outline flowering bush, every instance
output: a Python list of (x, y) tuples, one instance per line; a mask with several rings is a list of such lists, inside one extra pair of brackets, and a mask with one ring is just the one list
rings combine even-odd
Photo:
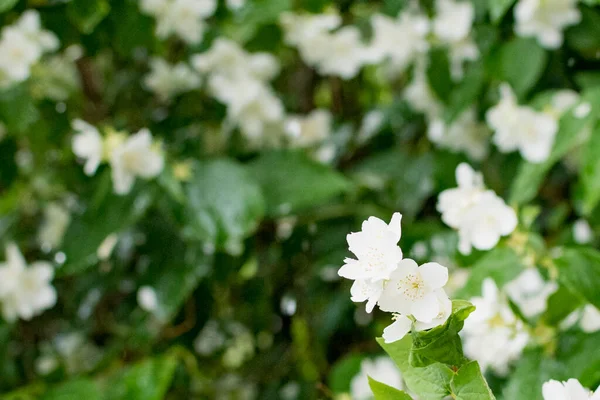
[(600, 400), (600, 252), (597, 248), (600, 207), (600, 2), (596, 0), (378, 0), (0, 0), (0, 238), (0, 387), (1, 399), (243, 399)]

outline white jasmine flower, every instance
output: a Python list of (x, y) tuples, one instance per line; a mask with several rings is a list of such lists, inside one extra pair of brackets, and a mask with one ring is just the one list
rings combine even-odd
[(576, 24), (581, 20), (581, 16), (577, 6), (577, 0), (519, 0), (514, 10), (514, 14), (516, 22), (515, 30), (518, 35), (526, 37), (535, 37), (542, 46), (549, 49), (555, 49), (561, 46), (563, 41), (563, 35), (562, 31), (568, 26)]
[(438, 298), (443, 295), (437, 292), (448, 282), (448, 272), (447, 268), (437, 263), (430, 262), (419, 267), (415, 261), (410, 259), (404, 259), (398, 263), (397, 269), (391, 275), (385, 286), (378, 303), (381, 310), (414, 316), (417, 320), (426, 323), (430, 323), (437, 318), (442, 310), (442, 305)]
[(504, 289), (513, 302), (517, 304), (525, 317), (530, 318), (540, 314), (546, 310), (548, 297), (557, 290), (558, 286), (555, 282), (546, 282), (540, 273), (537, 268), (528, 268), (515, 279), (505, 285)]
[(577, 379), (570, 379), (565, 382), (560, 382), (555, 380), (551, 380), (544, 383), (542, 387), (542, 391), (544, 400), (600, 400), (600, 388), (594, 393), (588, 389), (583, 387)]
[(552, 96), (550, 105), (553, 111), (559, 116), (568, 110), (580, 101), (580, 97), (578, 93), (572, 90), (568, 89), (562, 89), (564, 90), (559, 90)]
[(112, 170), (112, 176), (115, 193), (122, 195), (128, 193), (131, 189), (137, 176), (144, 179), (150, 179), (159, 175), (164, 166), (164, 160), (163, 155), (159, 149), (152, 143), (152, 137), (149, 129), (143, 129), (131, 136), (113, 150), (110, 156), (110, 162)]
[(50, 31), (42, 29), (39, 13), (34, 10), (26, 10), (21, 16), (14, 26), (17, 29), (27, 36), (30, 40), (39, 46), (41, 52), (48, 52), (58, 50), (60, 43), (57, 37)]
[[(390, 63), (390, 69), (395, 73), (403, 72), (415, 59), (418, 55), (426, 53), (430, 47), (426, 37), (430, 29), (429, 22), (426, 16), (416, 13), (411, 10), (402, 12), (396, 19), (391, 18), (385, 15), (377, 14), (371, 17), (371, 22), (373, 26), (373, 38), (369, 46), (369, 57), (372, 63), (381, 63), (387, 59)], [(397, 39), (402, 37), (402, 41)]]
[(200, 85), (200, 77), (193, 72), (186, 64), (180, 62), (174, 65), (167, 63), (164, 59), (158, 58), (153, 58), (150, 62), (150, 73), (146, 75), (143, 82), (146, 88), (156, 94), (162, 101), (166, 101), (182, 93), (198, 88)]
[(575, 241), (579, 244), (586, 244), (592, 242), (593, 238), (594, 238), (594, 234), (589, 224), (586, 220), (582, 219), (578, 219), (573, 226), (573, 236)]
[(358, 374), (353, 377), (350, 383), (350, 393), (353, 400), (369, 400), (373, 398), (373, 394), (369, 386), (368, 377), (395, 388), (402, 391), (404, 387), (401, 374), (394, 362), (387, 357), (383, 356), (372, 360), (368, 359), (364, 359), (361, 363), (361, 368)]
[(427, 80), (426, 71), (426, 62), (421, 60), (416, 63), (413, 73), (412, 81), (410, 83), (404, 90), (403, 97), (414, 110), (423, 114), (431, 119), (439, 117), (441, 115), (443, 107), (432, 90)]
[(478, 361), (483, 371), (490, 368), (498, 375), (503, 376), (507, 374), (510, 363), (519, 358), (529, 339), (529, 336), (520, 320), (516, 317), (499, 291), (494, 281), (487, 277), (482, 284), (482, 296), (473, 298), (469, 301), (477, 308), (466, 320), (462, 334), (463, 340), (463, 348), (466, 356)]
[(226, 0), (226, 2), (227, 8), (228, 8), (233, 11), (236, 11), (240, 9), (245, 5), (246, 1), (247, 0)]
[(38, 232), (38, 240), (43, 248), (54, 249), (59, 247), (62, 242), (64, 234), (70, 222), (70, 215), (67, 209), (57, 203), (50, 203), (44, 210), (44, 220)]
[(327, 110), (318, 109), (305, 116), (294, 116), (288, 117), (285, 123), (285, 132), (288, 136), (292, 145), (298, 147), (309, 147), (321, 143), (330, 136), (331, 131), (332, 117), (331, 113)]
[(158, 300), (156, 292), (152, 287), (148, 286), (143, 286), (138, 289), (137, 295), (137, 300), (138, 304), (144, 311), (151, 312), (155, 312), (158, 308)]
[(457, 166), (455, 174), (458, 187), (441, 192), (438, 199), (437, 209), (442, 215), (443, 222), (455, 229), (459, 229), (469, 210), (477, 203), (480, 196), (485, 190), (481, 173), (474, 171), (467, 163), (462, 163)]
[(469, 36), (475, 16), (475, 12), (473, 4), (468, 1), (440, 0), (436, 0), (436, 15), (432, 22), (433, 28), (433, 32), (438, 39), (446, 43), (454, 43), (462, 41)]
[(74, 154), (78, 157), (86, 160), (84, 167), (85, 174), (89, 176), (94, 175), (103, 158), (104, 150), (103, 139), (98, 129), (84, 121), (79, 119), (72, 120), (72, 127), (77, 133), (73, 138), (72, 146)]
[(168, 7), (171, 0), (140, 0), (140, 10), (146, 14), (155, 15), (155, 16), (165, 12)]
[(441, 325), (445, 323), (448, 319), (452, 313), (452, 302), (446, 293), (444, 289), (440, 289), (435, 291), (439, 305), (439, 311), (437, 315), (429, 322), (415, 321), (415, 328), (417, 331), (421, 331), (433, 328)]
[(430, 122), (427, 133), (430, 140), (442, 147), (447, 148), (455, 152), (460, 152), (464, 151), (469, 157), (475, 160), (481, 160), (487, 156), (488, 152), (488, 143), (489, 131), (485, 125), (477, 121), (474, 108), (470, 108), (462, 113), (455, 121), (448, 126), (442, 119), (435, 119)]
[(592, 333), (600, 330), (600, 311), (594, 305), (588, 304), (583, 307), (582, 317), (579, 323), (582, 330), (587, 333)]
[(14, 321), (18, 318), (29, 320), (43, 311), (53, 307), (56, 302), (56, 291), (50, 283), (54, 272), (50, 263), (42, 261), (37, 261), (28, 266), (17, 246), (13, 243), (9, 243), (6, 247), (6, 262), (0, 264), (0, 301), (2, 305), (2, 314), (4, 319), (10, 322)]
[(503, 84), (500, 89), (501, 99), (499, 103), (488, 111), (486, 115), (487, 122), (495, 132), (493, 141), (502, 152), (507, 152), (519, 150), (522, 156), (529, 162), (538, 163), (545, 161), (550, 154), (558, 128), (558, 121), (551, 114), (536, 111), (529, 107), (519, 106), (509, 85)]
[(322, 43), (323, 49), (328, 55), (319, 60), (315, 66), (320, 73), (327, 75), (339, 76), (343, 79), (350, 79), (356, 76), (362, 67), (367, 63), (366, 56), (366, 48), (362, 41), (360, 32), (357, 27), (350, 26), (346, 26), (325, 38)]

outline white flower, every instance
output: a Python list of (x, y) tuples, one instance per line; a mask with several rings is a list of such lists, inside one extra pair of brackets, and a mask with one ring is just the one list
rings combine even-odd
[(550, 154), (558, 128), (558, 122), (556, 118), (548, 113), (538, 112), (529, 107), (519, 106), (509, 85), (503, 84), (500, 89), (501, 99), (499, 103), (488, 111), (486, 115), (487, 124), (496, 132), (492, 140), (502, 152), (510, 152), (518, 149), (522, 155), (528, 162), (537, 163), (545, 161)]
[(149, 74), (145, 76), (143, 82), (146, 88), (155, 93), (162, 101), (166, 101), (182, 93), (198, 88), (200, 85), (200, 77), (193, 72), (190, 67), (183, 63), (172, 65), (168, 63), (163, 59), (159, 58), (153, 58), (150, 62), (150, 66), (151, 70)]
[(447, 189), (440, 193), (438, 200), (437, 209), (442, 215), (443, 222), (455, 229), (459, 229), (468, 212), (477, 202), (482, 192), (484, 192), (483, 178), (481, 173), (475, 172), (467, 163), (461, 163), (456, 167), (455, 175), (458, 186), (457, 188)]
[(594, 394), (588, 389), (583, 387), (577, 379), (570, 379), (565, 382), (560, 382), (555, 380), (551, 380), (544, 383), (542, 387), (542, 391), (544, 400), (600, 400), (600, 387)]
[(450, 67), (451, 75), (454, 80), (459, 80), (463, 78), (464, 74), (464, 70), (463, 65), (465, 61), (474, 61), (478, 59), (480, 54), (477, 45), (470, 37), (466, 39), (458, 42), (451, 43), (449, 49)]
[(244, 6), (246, 2), (246, 0), (226, 0), (226, 4), (229, 9), (233, 11), (237, 11), (238, 10)]
[(86, 160), (84, 167), (85, 174), (89, 176), (94, 175), (103, 158), (104, 150), (103, 139), (98, 129), (84, 121), (79, 119), (72, 120), (72, 127), (77, 133), (73, 138), (72, 146), (74, 154), (78, 157)]
[(43, 248), (54, 249), (59, 247), (62, 242), (64, 234), (70, 222), (70, 215), (67, 209), (57, 203), (50, 203), (44, 210), (44, 220), (38, 232), (38, 240)]
[(589, 224), (586, 220), (582, 219), (578, 219), (573, 226), (573, 236), (575, 241), (579, 244), (586, 244), (591, 242), (594, 238), (594, 234)]
[(550, 49), (555, 49), (561, 46), (563, 41), (563, 36), (562, 31), (568, 26), (576, 24), (581, 20), (581, 16), (577, 6), (577, 0), (519, 0), (514, 10), (514, 14), (516, 22), (515, 30), (518, 35), (528, 37), (536, 37), (539, 43), (544, 47)]
[(440, 41), (447, 43), (454, 43), (462, 41), (468, 37), (475, 17), (475, 12), (473, 4), (468, 1), (436, 0), (436, 14), (432, 24), (433, 26), (433, 32)]
[(600, 330), (600, 311), (594, 305), (588, 304), (583, 307), (583, 311), (581, 319), (579, 323), (581, 328), (584, 332), (589, 333), (596, 332)]
[(401, 373), (393, 361), (387, 357), (382, 356), (372, 360), (366, 359), (361, 362), (361, 368), (359, 373), (353, 377), (350, 383), (350, 393), (353, 400), (369, 400), (373, 398), (373, 394), (368, 383), (368, 377), (392, 387), (400, 390), (404, 389)]
[[(426, 38), (430, 28), (428, 18), (411, 10), (402, 12), (396, 19), (391, 18), (385, 15), (377, 14), (371, 17), (371, 21), (373, 28), (373, 38), (369, 46), (369, 57), (371, 62), (378, 63), (389, 60), (390, 68), (393, 73), (399, 73), (404, 71), (415, 59), (418, 55), (426, 53), (429, 48), (429, 44)], [(402, 37), (402, 41), (397, 39)]]
[(413, 321), (408, 317), (404, 315), (397, 313), (393, 313), (392, 318), (394, 322), (385, 328), (382, 335), (385, 343), (392, 343), (402, 339), (405, 335), (409, 333), (411, 329)]
[(141, 0), (140, 7), (143, 12), (154, 16), (157, 20), (156, 35), (161, 38), (166, 38), (173, 33), (178, 36), (187, 43), (194, 44), (201, 42), (205, 28), (205, 19), (213, 15), (216, 10), (217, 4), (216, 0)]
[(448, 281), (448, 271), (446, 267), (434, 262), (426, 263), (419, 267), (415, 261), (410, 259), (404, 259), (398, 263), (397, 269), (391, 275), (385, 286), (378, 303), (381, 310), (406, 315), (413, 315), (419, 322), (430, 323), (437, 318), (442, 310), (442, 305), (438, 298), (442, 295), (438, 293)]
[(344, 79), (349, 79), (355, 77), (363, 66), (367, 63), (366, 56), (366, 47), (362, 41), (360, 32), (357, 27), (347, 26), (324, 38), (321, 45), (325, 54), (315, 65), (320, 74), (338, 76)]
[(469, 301), (477, 308), (466, 320), (462, 334), (463, 340), (463, 348), (466, 356), (478, 361), (483, 371), (490, 368), (498, 375), (503, 376), (507, 374), (510, 363), (519, 358), (529, 339), (529, 336), (522, 323), (514, 314), (492, 279), (486, 277), (482, 286), (482, 296), (473, 298)]
[(578, 93), (572, 90), (568, 89), (562, 89), (564, 90), (559, 90), (552, 96), (551, 101), (551, 107), (556, 113), (559, 116), (568, 110), (580, 101), (580, 97)]
[(540, 273), (537, 268), (528, 268), (516, 278), (505, 285), (504, 289), (513, 302), (517, 304), (525, 317), (530, 318), (535, 316), (546, 310), (547, 302), (548, 297), (557, 290), (558, 286), (555, 282), (546, 282)]
[(39, 46), (41, 52), (48, 52), (57, 50), (60, 44), (57, 37), (50, 31), (42, 29), (39, 13), (34, 10), (26, 10), (21, 16), (14, 26), (24, 34), (32, 41)]
[(122, 195), (128, 193), (131, 189), (135, 181), (136, 177), (147, 179), (153, 178), (160, 174), (164, 166), (164, 159), (162, 154), (152, 142), (152, 137), (149, 129), (142, 129), (119, 145), (113, 150), (110, 156), (110, 162), (112, 170), (112, 177), (115, 193)]
[(137, 301), (139, 306), (145, 311), (149, 312), (153, 312), (157, 310), (158, 306), (158, 300), (156, 292), (152, 287), (148, 286), (143, 286), (138, 289), (137, 295)]
[(327, 110), (322, 109), (318, 109), (305, 116), (294, 116), (288, 117), (285, 123), (285, 132), (288, 136), (292, 145), (298, 147), (309, 147), (321, 143), (330, 136), (331, 131), (332, 117), (331, 113)]
[(417, 331), (421, 331), (433, 328), (441, 325), (445, 323), (448, 319), (452, 313), (452, 302), (446, 293), (444, 289), (439, 289), (435, 291), (439, 305), (439, 311), (438, 313), (431, 322), (423, 322), (419, 320), (415, 321), (415, 328)]
[(449, 126), (440, 118), (436, 118), (430, 122), (427, 133), (430, 140), (442, 147), (447, 148), (455, 152), (459, 152), (463, 151), (471, 158), (475, 160), (481, 160), (487, 156), (488, 150), (488, 145), (489, 131), (486, 126), (478, 121), (474, 109), (470, 108), (465, 111)]
[(50, 283), (54, 272), (50, 263), (42, 261), (34, 262), (28, 267), (20, 251), (14, 243), (6, 245), (6, 262), (0, 264), (0, 301), (2, 305), (2, 314), (4, 319), (11, 322), (19, 318), (27, 320), (54, 306), (56, 302), (56, 291)]
[(405, 89), (403, 95), (404, 98), (415, 111), (425, 114), (428, 118), (432, 119), (440, 116), (443, 108), (430, 86), (427, 80), (426, 71), (426, 64), (424, 60), (418, 60), (414, 68), (412, 81), (410, 83)]

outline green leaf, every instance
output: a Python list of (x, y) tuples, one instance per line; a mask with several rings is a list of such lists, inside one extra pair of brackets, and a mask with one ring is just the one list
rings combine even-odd
[(489, 2), (489, 11), (492, 21), (496, 24), (500, 22), (510, 7), (514, 4), (516, 0), (495, 0)]
[(542, 320), (547, 324), (553, 326), (557, 325), (569, 315), (583, 304), (583, 300), (574, 293), (563, 285), (559, 285), (559, 288), (547, 299), (547, 309), (542, 315)]
[(398, 366), (408, 389), (413, 392), (423, 400), (440, 400), (451, 394), (450, 386), (454, 373), (448, 366), (440, 363), (435, 363), (423, 368), (415, 368), (410, 365), (409, 358), (412, 348), (412, 338), (408, 335), (401, 340), (393, 343), (386, 344), (382, 338), (376, 338), (379, 344)]
[(450, 100), (450, 96), (453, 89), (453, 84), (450, 71), (450, 65), (447, 53), (445, 49), (438, 48), (436, 49), (432, 49), (429, 54), (430, 59), (426, 73), (430, 86), (440, 100), (441, 99), (444, 103), (448, 104)]
[(4, 12), (9, 10), (12, 8), (17, 4), (19, 0), (0, 0), (0, 12)]
[(102, 399), (101, 393), (96, 383), (87, 379), (80, 379), (63, 383), (49, 390), (42, 396), (40, 400), (71, 400), (75, 399), (98, 400)]
[(152, 53), (155, 40), (154, 27), (152, 18), (141, 13), (138, 6), (137, 1), (123, 1), (117, 2), (113, 2), (111, 17), (115, 15), (118, 19), (114, 26), (113, 45), (116, 50), (124, 56), (132, 56), (134, 49), (139, 47), (148, 49), (149, 53)]
[(197, 162), (194, 166), (194, 176), (187, 186), (186, 190), (188, 202), (187, 213), (189, 220), (189, 224), (186, 228), (186, 235), (204, 241), (209, 245), (214, 245), (220, 248), (227, 248), (228, 251), (236, 253), (242, 250), (241, 246), (243, 239), (250, 235), (258, 226), (264, 214), (265, 204), (262, 192), (258, 184), (241, 164), (228, 158)]
[(110, 5), (107, 0), (72, 0), (67, 7), (67, 13), (69, 17), (82, 33), (89, 34), (93, 32), (96, 27), (110, 12)]
[(456, 118), (461, 115), (461, 113), (474, 103), (481, 92), (485, 81), (485, 72), (482, 63), (474, 63), (468, 69), (463, 79), (452, 91), (450, 95), (448, 111), (447, 110), (446, 118), (447, 122), (451, 122)]
[(410, 396), (404, 392), (392, 387), (388, 385), (377, 381), (373, 379), (369, 376), (368, 379), (370, 387), (373, 393), (376, 400), (413, 400)]
[(507, 400), (543, 400), (542, 393), (542, 387), (543, 383), (551, 379), (565, 379), (561, 365), (554, 360), (546, 357), (541, 349), (532, 349), (524, 352), (516, 365), (516, 369), (511, 375), (503, 391), (503, 397)]
[(452, 314), (448, 319), (445, 324), (426, 331), (412, 331), (413, 342), (409, 360), (412, 367), (424, 367), (436, 363), (442, 363), (453, 366), (462, 366), (466, 360), (463, 354), (461, 340), (458, 334), (464, 325), (464, 321), (475, 308), (471, 303), (463, 300), (454, 300), (452, 303)]
[(452, 398), (458, 400), (496, 400), (481, 372), (480, 366), (476, 361), (472, 361), (461, 367), (457, 372), (451, 383), (452, 393)]
[(172, 355), (166, 355), (143, 361), (116, 374), (108, 380), (104, 392), (104, 400), (162, 400), (171, 384), (177, 363), (176, 357)]
[(20, 132), (24, 131), (39, 119), (39, 113), (33, 100), (24, 84), (19, 84), (4, 90), (0, 90), (0, 122), (4, 123), (8, 131)]
[(536, 164), (525, 161), (522, 162), (516, 177), (511, 187), (510, 203), (523, 204), (533, 199), (536, 195), (547, 173), (557, 161), (574, 148), (581, 144), (586, 137), (585, 127), (597, 119), (600, 111), (600, 88), (596, 87), (585, 91), (582, 95), (582, 101), (590, 104), (592, 108), (591, 112), (584, 118), (579, 118), (569, 111), (564, 114), (559, 122), (559, 127), (551, 154), (547, 160), (541, 163)]
[(590, 215), (600, 200), (600, 157), (597, 156), (600, 154), (600, 124), (594, 130), (589, 141), (585, 147), (584, 151), (581, 174), (580, 175), (583, 197), (581, 207), (584, 215)]
[(597, 9), (588, 7), (580, 7), (581, 17), (581, 21), (566, 31), (565, 36), (565, 40), (569, 48), (574, 49), (585, 58), (589, 60), (596, 60), (597, 58), (598, 51), (600, 51), (600, 14)]
[(352, 378), (360, 372), (361, 367), (361, 363), (364, 358), (362, 355), (353, 354), (343, 358), (335, 363), (331, 369), (331, 371), (328, 375), (328, 388), (335, 393), (346, 393), (350, 392), (350, 385)]
[(458, 291), (455, 296), (461, 298), (470, 298), (481, 294), (482, 283), (488, 277), (492, 278), (496, 283), (500, 287), (517, 277), (523, 271), (524, 267), (521, 259), (513, 249), (506, 247), (496, 247), (481, 258), (470, 268), (471, 273), (465, 286)]
[(569, 378), (574, 378), (579, 380), (585, 387), (596, 387), (600, 377), (600, 346), (597, 344), (600, 343), (600, 332), (596, 332), (591, 334), (586, 334), (582, 332), (574, 333), (570, 333), (562, 336), (559, 346), (556, 358), (564, 363), (565, 370), (568, 371)]
[(569, 288), (573, 293), (577, 293), (583, 298), (600, 309), (600, 279), (600, 252), (591, 248), (566, 248), (558, 258), (554, 260), (559, 272), (559, 281)]
[(499, 52), (498, 78), (503, 81), (508, 82), (519, 97), (524, 96), (537, 82), (541, 76), (546, 66), (548, 57), (546, 51), (539, 45), (535, 39), (529, 38), (516, 38), (511, 41), (503, 45)]
[(312, 160), (302, 153), (293, 151), (279, 151), (265, 154), (250, 164), (249, 169), (250, 173), (262, 187), (266, 200), (268, 215), (273, 216), (296, 212), (303, 209), (319, 205), (342, 193), (348, 189), (350, 185), (348, 180), (341, 174), (329, 167)]

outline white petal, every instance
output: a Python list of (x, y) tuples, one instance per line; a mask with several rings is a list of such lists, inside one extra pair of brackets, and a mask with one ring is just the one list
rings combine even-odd
[(401, 315), (396, 316), (396, 321), (384, 329), (382, 337), (383, 336), (385, 343), (391, 343), (397, 341), (401, 339), (409, 332), (411, 328), (412, 322), (408, 317)]
[(441, 288), (447, 283), (448, 279), (448, 269), (440, 264), (434, 262), (430, 262), (422, 265), (418, 270), (419, 273), (423, 279), (428, 288), (432, 289), (432, 290)]
[(411, 308), (412, 313), (415, 318), (420, 321), (427, 323), (432, 321), (439, 313), (440, 309), (440, 305), (438, 301), (437, 296), (433, 293), (429, 293), (421, 299), (414, 302)]
[(395, 212), (393, 215), (391, 220), (388, 226), (390, 230), (394, 233), (396, 241), (397, 242), (400, 240), (401, 236), (401, 222), (402, 216), (399, 212)]

